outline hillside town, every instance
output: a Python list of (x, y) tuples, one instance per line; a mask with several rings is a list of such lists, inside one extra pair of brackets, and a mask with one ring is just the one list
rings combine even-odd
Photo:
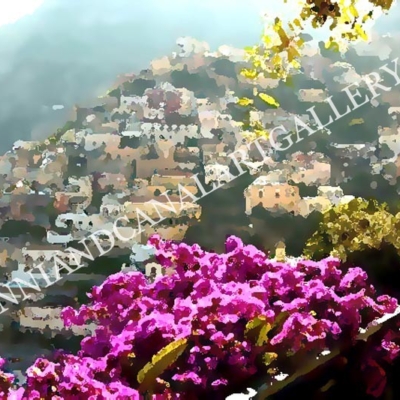
[[(348, 190), (346, 184), (353, 181), (361, 166), (376, 180), (369, 183), (370, 189), (377, 189), (379, 177), (392, 186), (400, 175), (400, 97), (384, 93), (381, 101), (388, 104), (388, 125), (378, 127), (375, 140), (365, 143), (335, 143), (335, 133), (321, 132), (328, 144), (323, 150), (310, 141), (304, 150), (292, 148), (287, 154), (276, 152), (268, 141), (260, 141), (265, 157), (243, 140), (239, 109), (236, 104), (238, 94), (251, 90), (252, 84), (239, 74), (245, 62), (243, 51), (223, 46), (213, 53), (206, 44), (190, 38), (182, 38), (177, 42), (179, 50), (171, 56), (152, 61), (149, 69), (138, 74), (121, 76), (115, 86), (91, 108), (75, 107), (73, 119), (45, 141), (16, 141), (12, 149), (0, 157), (1, 190), (0, 195), (0, 250), (2, 273), (1, 294), (10, 297), (10, 289), (21, 296), (18, 286), (4, 286), (17, 278), (28, 280), (28, 273), (40, 261), (51, 274), (52, 256), (56, 253), (70, 265), (77, 263), (65, 249), (100, 230), (111, 230), (116, 219), (127, 216), (129, 222), (120, 228), (124, 237), (130, 237), (135, 227), (136, 210), (140, 209), (151, 218), (157, 218), (157, 210), (148, 206), (150, 200), (176, 205), (179, 212), (164, 213), (165, 218), (155, 226), (144, 223), (142, 234), (127, 241), (118, 241), (102, 263), (116, 266), (121, 271), (142, 270), (151, 279), (163, 272), (155, 262), (151, 248), (146, 245), (148, 238), (156, 232), (166, 239), (183, 240), (192, 225), (201, 223), (205, 210), (201, 204), (187, 200), (183, 208), (179, 190), (179, 184), (196, 197), (201, 197), (194, 176), (208, 189), (217, 184), (221, 192), (228, 191), (231, 186), (229, 177), (237, 175), (237, 167), (229, 155), (238, 151), (243, 155), (241, 166), (247, 169), (252, 180), (241, 193), (241, 200), (246, 205), (233, 211), (250, 224), (254, 207), (275, 215), (290, 214), (307, 219), (311, 214), (322, 213), (334, 205), (346, 203), (360, 194)], [(109, 271), (96, 260), (91, 264), (54, 285), (39, 292), (29, 287), (23, 288), (32, 298), (0, 315), (4, 340), (1, 345), (4, 356), (21, 352), (21, 360), (15, 362), (15, 370), (22, 370), (31, 360), (30, 342), (47, 352), (52, 347), (47, 342), (52, 338), (87, 334), (93, 327), (68, 331), (63, 329), (59, 314), (62, 306), (79, 304), (83, 292), (105, 279)], [(299, 111), (297, 115), (305, 121), (311, 119), (304, 111), (305, 107), (322, 104), (328, 95), (341, 89), (360, 77), (350, 64), (338, 62), (327, 64), (331, 81), (323, 77), (320, 66), (328, 60), (310, 49), (304, 60), (304, 74), (313, 87), (298, 90)], [(290, 132), (293, 112), (280, 108), (261, 111), (255, 116), (268, 128), (283, 125)], [(265, 89), (278, 87), (278, 81), (267, 80), (257, 83)], [(24, 334), (24, 345), (16, 350), (15, 337)], [(352, 117), (349, 125), (356, 128), (366, 121)], [(301, 187), (306, 187), (313, 195), (303, 194)]]

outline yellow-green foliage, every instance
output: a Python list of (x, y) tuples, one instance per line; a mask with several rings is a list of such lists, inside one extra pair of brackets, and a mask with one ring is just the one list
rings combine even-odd
[(349, 126), (360, 125), (365, 123), (363, 122), (365, 122), (363, 118), (358, 118), (356, 119), (352, 119), (349, 124)]
[[(271, 21), (266, 21), (260, 44), (252, 47), (246, 48), (247, 61), (249, 66), (241, 71), (241, 75), (251, 83), (257, 85), (263, 79), (267, 78), (285, 81), (289, 78), (292, 71), (300, 68), (299, 59), (301, 55), (300, 51), (304, 42), (299, 35), (301, 32), (301, 26), (298, 20), (290, 23), (285, 28), (283, 23), (278, 17)], [(250, 118), (251, 111), (255, 111), (254, 99), (244, 98), (238, 99), (238, 104), (246, 108), (248, 115), (248, 121), (244, 125), (245, 135), (249, 140), (259, 137), (268, 138), (269, 132), (265, 130), (260, 122)], [(279, 107), (279, 103), (274, 97), (267, 93), (261, 92), (255, 87), (253, 93), (254, 98), (259, 98), (271, 108), (275, 108)]]
[(257, 345), (257, 346), (261, 346), (268, 341), (267, 333), (273, 328), (270, 324), (265, 321), (265, 318), (260, 316), (255, 318), (247, 323), (245, 333), (246, 338)]
[(389, 10), (395, 1), (393, 0), (301, 0), (302, 9), (300, 15), (301, 21), (311, 21), (313, 27), (318, 28), (327, 25), (332, 32), (332, 35), (327, 43), (327, 47), (333, 46), (338, 48), (342, 44), (340, 40), (353, 41), (359, 39), (367, 40), (368, 36), (364, 28), (365, 23), (369, 20), (374, 19), (381, 11), (385, 12)]
[(268, 352), (263, 355), (263, 361), (264, 365), (268, 366), (274, 361), (278, 358), (278, 357), (277, 353), (269, 352)]
[(158, 352), (157, 354), (153, 356), (151, 362), (149, 362), (138, 372), (137, 379), (140, 386), (139, 390), (143, 393), (148, 391), (151, 392), (153, 386), (156, 382), (157, 378), (171, 365), (180, 357), (185, 350), (188, 344), (187, 339), (180, 339), (169, 344)]
[[(294, 70), (300, 69), (300, 60), (304, 42), (301, 38), (301, 34), (304, 30), (304, 24), (310, 21), (314, 29), (328, 26), (332, 33), (325, 46), (330, 49), (344, 51), (350, 42), (358, 40), (367, 40), (368, 36), (364, 28), (366, 21), (375, 19), (379, 12), (387, 12), (391, 7), (394, 0), (297, 0), (300, 7), (298, 16), (285, 26), (280, 18), (270, 18), (265, 20), (264, 29), (259, 45), (246, 48), (247, 59), (249, 64), (241, 73), (249, 82), (255, 85), (259, 84), (261, 79), (266, 78), (279, 79), (286, 82)], [(244, 137), (250, 140), (259, 137), (268, 138), (269, 133), (259, 121), (250, 119), (250, 112), (256, 110), (254, 99), (242, 98), (237, 103), (247, 109), (247, 119), (243, 123)], [(279, 107), (278, 101), (268, 94), (259, 92), (255, 89), (253, 98), (260, 98), (272, 107)], [(283, 0), (285, 4), (289, 0)]]
[(357, 198), (348, 203), (334, 207), (324, 213), (322, 221), (318, 229), (307, 242), (304, 252), (304, 256), (316, 259), (320, 258), (331, 253), (344, 261), (347, 259), (347, 255), (355, 251), (360, 251), (368, 249), (379, 249), (383, 242), (391, 244), (400, 251), (400, 239), (397, 232), (400, 225), (400, 213), (395, 216), (389, 212), (385, 204), (380, 204), (374, 200), (367, 201), (363, 199)]

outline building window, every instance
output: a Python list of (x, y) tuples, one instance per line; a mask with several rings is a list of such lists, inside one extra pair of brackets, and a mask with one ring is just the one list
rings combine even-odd
[(259, 190), (259, 198), (262, 198), (263, 196), (263, 190)]
[(277, 192), (275, 192), (275, 198), (280, 198), (280, 194), (277, 190)]

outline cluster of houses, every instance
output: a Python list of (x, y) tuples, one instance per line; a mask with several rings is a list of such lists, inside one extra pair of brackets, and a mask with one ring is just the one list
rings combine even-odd
[[(333, 206), (351, 201), (355, 197), (350, 195), (344, 195), (343, 190), (338, 186), (330, 186), (332, 180), (331, 171), (331, 162), (322, 153), (311, 152), (307, 154), (296, 152), (291, 155), (289, 159), (279, 163), (275, 163), (274, 169), (260, 175), (252, 183), (245, 191), (244, 194), (246, 201), (246, 214), (251, 215), (253, 208), (260, 205), (265, 209), (271, 212), (278, 213), (289, 213), (306, 217), (313, 211), (324, 212)], [(317, 196), (313, 196), (301, 197), (298, 184), (317, 187)]]
[[(159, 213), (149, 202), (153, 200), (173, 206), (176, 211), (163, 211), (163, 220), (155, 225), (145, 224), (142, 234), (129, 240), (116, 240), (115, 249), (107, 255), (113, 264), (113, 256), (128, 255), (131, 260), (123, 265), (122, 271), (142, 270), (151, 279), (165, 272), (154, 261), (152, 250), (145, 246), (150, 235), (157, 233), (166, 239), (183, 240), (191, 225), (201, 218), (202, 206), (189, 200), (182, 202), (179, 193), (179, 184), (195, 196), (200, 196), (195, 177), (206, 187), (216, 183), (229, 183), (231, 174), (237, 175), (237, 168), (230, 155), (239, 150), (254, 181), (244, 190), (245, 206), (240, 212), (250, 216), (253, 208), (259, 206), (272, 213), (290, 213), (306, 217), (313, 212), (323, 212), (332, 206), (350, 201), (354, 197), (344, 193), (339, 184), (352, 178), (353, 163), (365, 160), (371, 174), (380, 174), (390, 181), (400, 176), (400, 134), (398, 129), (400, 104), (395, 104), (388, 110), (394, 125), (380, 128), (375, 143), (361, 144), (332, 144), (330, 152), (337, 157), (336, 161), (317, 151), (303, 152), (295, 151), (284, 159), (276, 157), (268, 142), (261, 143), (266, 156), (261, 157), (257, 149), (249, 148), (243, 141), (241, 124), (233, 116), (236, 100), (234, 89), (241, 85), (245, 90), (252, 87), (239, 73), (244, 57), (243, 51), (223, 46), (213, 53), (206, 44), (190, 39), (179, 40), (180, 51), (172, 56), (153, 61), (150, 69), (137, 76), (132, 75), (120, 77), (117, 85), (93, 107), (75, 107), (72, 121), (46, 141), (17, 141), (11, 150), (0, 157), (0, 266), (3, 270), (1, 277), (3, 284), (24, 276), (40, 262), (50, 274), (52, 257), (56, 251), (70, 266), (78, 261), (64, 249), (100, 230), (111, 230), (117, 218), (126, 217), (129, 221), (119, 227), (122, 236), (131, 237), (136, 228), (135, 221), (138, 209), (153, 219), (159, 219)], [(69, 304), (76, 304), (80, 282), (101, 282), (105, 275), (86, 274), (82, 268), (78, 274), (71, 275), (60, 284), (40, 292), (25, 288), (41, 306), (27, 302), (22, 308), (15, 306), (10, 317), (22, 331), (30, 330), (59, 332), (63, 330), (59, 317), (59, 306), (47, 308), (46, 298), (50, 297)], [(288, 131), (293, 130), (293, 114), (280, 108), (261, 111), (250, 116), (268, 127), (283, 125)], [(328, 66), (340, 79), (330, 84), (340, 89), (356, 79), (355, 71), (344, 63), (332, 63)], [(316, 88), (298, 91), (299, 101), (306, 104), (323, 103), (327, 97), (327, 90)], [(316, 55), (311, 52), (305, 59), (305, 73), (315, 80), (321, 73), (312, 62)], [(260, 77), (258, 84), (265, 89), (277, 87), (278, 81)], [(316, 188), (317, 195), (312, 197), (300, 196), (300, 185)], [(194, 78), (189, 90), (182, 82), (190, 78), (189, 74), (198, 74), (199, 85)], [(75, 330), (75, 334), (86, 334), (91, 331), (88, 327), (83, 330)], [(301, 115), (302, 121), (309, 121), (309, 116)], [(9, 324), (5, 318), (3, 329)], [(7, 293), (3, 286), (0, 293)], [(182, 81), (175, 77), (183, 75)]]

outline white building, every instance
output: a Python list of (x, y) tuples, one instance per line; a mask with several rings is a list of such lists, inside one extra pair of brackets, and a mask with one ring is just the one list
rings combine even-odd
[(130, 260), (132, 264), (145, 262), (155, 255), (155, 250), (154, 246), (144, 245), (137, 243), (132, 246), (132, 252), (130, 256)]
[(209, 164), (204, 167), (205, 171), (205, 183), (208, 185), (214, 182), (218, 182), (220, 184), (224, 183), (228, 183), (231, 179), (231, 175), (228, 166), (219, 164), (217, 163), (213, 163), (215, 164)]
[(47, 231), (47, 242), (51, 244), (66, 244), (74, 240), (72, 235), (71, 234), (65, 235), (61, 235), (56, 232), (52, 231)]
[(340, 199), (344, 197), (344, 195), (343, 190), (339, 187), (325, 186), (321, 186), (319, 187), (318, 188), (318, 193), (317, 195), (328, 199), (335, 205), (339, 204)]

